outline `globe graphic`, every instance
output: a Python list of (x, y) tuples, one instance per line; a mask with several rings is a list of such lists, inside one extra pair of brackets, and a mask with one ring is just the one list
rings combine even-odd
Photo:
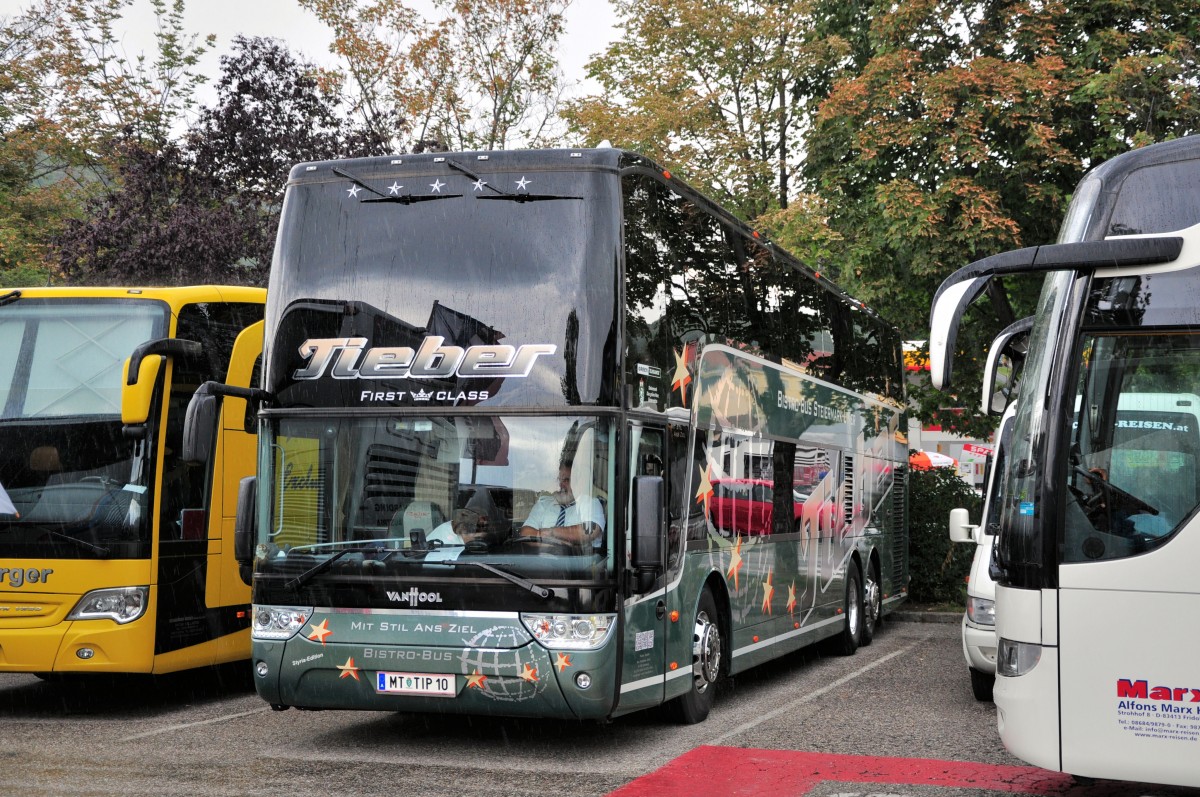
[[(466, 641), (467, 647), (459, 656), (462, 675), (469, 676), (477, 671), (487, 676), (480, 690), (483, 696), (501, 702), (517, 702), (531, 700), (545, 690), (552, 675), (539, 665), (536, 649), (524, 630), (510, 625), (497, 625), (479, 632)], [(538, 668), (536, 680), (530, 681), (520, 677), (527, 667)]]

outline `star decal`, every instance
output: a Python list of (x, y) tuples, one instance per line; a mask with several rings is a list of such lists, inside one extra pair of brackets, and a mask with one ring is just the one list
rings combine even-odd
[(711, 463), (709, 463), (701, 474), (700, 480), (696, 496), (696, 503), (703, 503), (705, 512), (705, 517), (708, 518), (710, 509), (710, 501), (714, 494), (714, 492), (711, 482)]
[(528, 682), (533, 683), (538, 681), (537, 670), (526, 662), (523, 666), (524, 668), (519, 677)]
[(477, 668), (474, 673), (467, 676), (466, 689), (474, 688), (483, 690), (488, 676), (481, 674)]
[(389, 194), (399, 194), (399, 191), (405, 186), (398, 184), (395, 180), (389, 188)]
[(447, 184), (441, 182), (440, 179), (435, 179), (435, 183), (429, 185), (434, 193), (440, 193), (442, 188)]
[(339, 678), (343, 678), (352, 677), (354, 680), (359, 681), (359, 669), (355, 664), (353, 657), (349, 657), (344, 665), (337, 665), (337, 669), (341, 671)]
[(774, 585), (771, 582), (773, 572), (769, 570), (767, 578), (762, 584), (763, 590), (763, 594), (762, 611), (768, 614), (772, 614), (771, 602), (775, 589)]
[(686, 407), (686, 396), (685, 389), (692, 379), (691, 375), (687, 366), (685, 357), (686, 351), (686, 346), (684, 352), (680, 353), (673, 352), (676, 362), (676, 368), (673, 377), (672, 386), (672, 390), (679, 390), (681, 394), (681, 401)]
[(488, 185), (488, 183), (480, 178), (475, 181), (472, 185), (473, 187), (473, 191), (482, 191), (484, 187)]
[(324, 645), (328, 636), (333, 633), (328, 627), (328, 619), (323, 619), (319, 625), (310, 626), (310, 632), (307, 638), (311, 640), (318, 641)]
[(518, 190), (527, 190), (526, 187), (531, 181), (522, 176), (521, 180), (515, 181)]
[(735, 586), (736, 591), (739, 585), (738, 578), (738, 571), (743, 567), (744, 563), (740, 550), (742, 541), (739, 535), (733, 548), (729, 567), (726, 574), (727, 578), (732, 578)]
[(353, 185), (348, 189), (348, 198), (356, 198), (358, 193), (363, 189), (357, 185)]
[(556, 659), (554, 665), (560, 673), (572, 665), (570, 655), (560, 652), (556, 654)]
[(789, 614), (794, 612), (797, 602), (794, 580), (788, 588), (788, 600), (785, 606), (785, 609)]

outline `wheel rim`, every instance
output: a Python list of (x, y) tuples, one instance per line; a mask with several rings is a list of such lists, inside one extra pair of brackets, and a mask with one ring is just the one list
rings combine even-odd
[(719, 628), (711, 621), (706, 612), (702, 611), (697, 614), (695, 623), (693, 649), (693, 663), (694, 685), (697, 693), (704, 693), (717, 679), (720, 670), (721, 656), (721, 644)]
[(878, 583), (873, 577), (868, 576), (865, 582), (864, 589), (866, 601), (865, 611), (867, 621), (873, 623), (879, 619), (881, 606), (881, 595)]
[(853, 634), (858, 632), (860, 619), (860, 611), (859, 596), (856, 584), (852, 580), (847, 598), (847, 613), (849, 630)]

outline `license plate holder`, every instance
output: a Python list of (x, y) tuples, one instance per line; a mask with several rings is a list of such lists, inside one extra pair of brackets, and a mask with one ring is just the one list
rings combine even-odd
[(378, 693), (452, 698), (456, 696), (456, 676), (452, 674), (400, 672), (377, 672), (376, 689)]

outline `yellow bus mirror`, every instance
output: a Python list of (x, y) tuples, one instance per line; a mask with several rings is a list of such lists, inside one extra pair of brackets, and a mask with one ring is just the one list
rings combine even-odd
[(133, 358), (126, 359), (122, 388), (121, 407), (123, 425), (141, 425), (147, 422), (149, 415), (155, 386), (164, 361), (163, 357), (158, 355), (148, 355), (140, 359), (137, 372), (131, 380), (129, 370)]

